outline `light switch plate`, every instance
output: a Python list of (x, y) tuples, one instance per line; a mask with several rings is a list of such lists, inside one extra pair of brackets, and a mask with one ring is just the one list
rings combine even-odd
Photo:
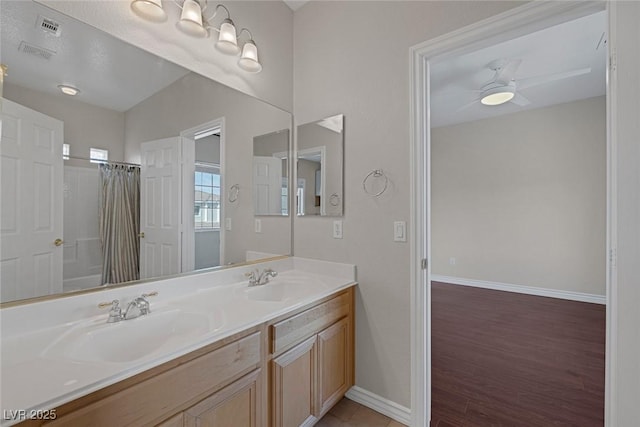
[(343, 224), (342, 220), (334, 220), (333, 223), (333, 238), (338, 239), (342, 239), (343, 237)]
[(231, 231), (232, 229), (232, 218), (226, 218), (225, 221), (225, 228), (227, 231)]
[(255, 233), (260, 233), (262, 232), (261, 227), (261, 220), (259, 219), (255, 219)]
[(394, 224), (394, 241), (397, 242), (406, 242), (406, 222), (404, 221), (395, 221)]

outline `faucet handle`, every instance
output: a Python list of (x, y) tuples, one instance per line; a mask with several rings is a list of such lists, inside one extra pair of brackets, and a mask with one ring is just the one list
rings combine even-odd
[(111, 306), (107, 323), (113, 323), (118, 322), (122, 320), (122, 311), (119, 305), (119, 300), (114, 300), (111, 302), (104, 302), (99, 304), (97, 308), (105, 308)]

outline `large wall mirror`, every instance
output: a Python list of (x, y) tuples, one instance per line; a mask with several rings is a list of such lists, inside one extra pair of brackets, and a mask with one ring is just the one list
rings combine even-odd
[(288, 191), (289, 187), (289, 129), (284, 129), (279, 131), (254, 137), (253, 142), (253, 186), (254, 212), (256, 216), (288, 216), (289, 206)]
[[(31, 1), (2, 1), (0, 62), (8, 67), (2, 92), (1, 189), (1, 226), (0, 301), (5, 302), (193, 271), (291, 253), (291, 218), (286, 211), (263, 219), (259, 231), (254, 227), (252, 166), (257, 140), (278, 134), (283, 156), (289, 154), (291, 114), (138, 49), (103, 32)], [(281, 157), (279, 206), (289, 206), (282, 179), (288, 179), (287, 158)]]
[(331, 216), (343, 216), (343, 188), (344, 116), (340, 114), (317, 121), (297, 126), (297, 180), (296, 207), (298, 216), (314, 215)]

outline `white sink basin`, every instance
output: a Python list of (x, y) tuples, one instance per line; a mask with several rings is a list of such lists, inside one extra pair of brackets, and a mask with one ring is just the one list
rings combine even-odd
[(169, 309), (148, 314), (135, 319), (108, 324), (104, 322), (77, 325), (63, 335), (43, 352), (43, 357), (78, 361), (124, 363), (130, 362), (152, 354), (164, 348), (174, 347), (193, 338), (207, 333), (222, 326), (214, 324), (210, 317), (200, 313), (188, 312), (178, 309)]
[(297, 298), (303, 298), (318, 291), (323, 285), (319, 284), (296, 280), (289, 280), (280, 278), (276, 278), (266, 285), (262, 285), (244, 288), (242, 292), (248, 300), (271, 302), (282, 302), (291, 300)]

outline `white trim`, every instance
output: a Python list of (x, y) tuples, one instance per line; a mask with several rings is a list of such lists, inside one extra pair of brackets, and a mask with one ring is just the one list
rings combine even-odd
[(432, 274), (431, 281), (443, 282), (449, 284), (467, 286), (502, 291), (568, 300), (606, 305), (606, 296), (579, 292), (558, 290), (554, 289), (536, 287), (514, 284), (505, 283), (463, 278)]
[(346, 397), (356, 402), (405, 425), (409, 425), (411, 418), (411, 413), (410, 409), (396, 403), (357, 386), (353, 386), (346, 392)]
[[(428, 427), (430, 420), (430, 365), (431, 361), (430, 298), (430, 233), (429, 154), (430, 150), (429, 71), (430, 63), (523, 35), (608, 8), (610, 17), (610, 35), (609, 49), (615, 50), (615, 20), (611, 19), (614, 2), (594, 1), (551, 1), (547, 2), (533, 1), (444, 35), (419, 44), (410, 49), (410, 83), (411, 107), (410, 126), (411, 148), (411, 223), (413, 230), (411, 244), (411, 383), (412, 427)], [(605, 400), (605, 427), (615, 427), (612, 406), (615, 382), (614, 373), (616, 326), (613, 319), (617, 309), (615, 267), (607, 260), (607, 330)], [(613, 154), (615, 150), (615, 116), (609, 107), (607, 119), (607, 149), (610, 159), (607, 174), (607, 255), (615, 248), (616, 227), (613, 203), (616, 199), (615, 183), (612, 178), (615, 171)], [(614, 78), (607, 81), (607, 98), (615, 99), (616, 86)], [(421, 270), (421, 261), (424, 257), (427, 261), (427, 270)]]

